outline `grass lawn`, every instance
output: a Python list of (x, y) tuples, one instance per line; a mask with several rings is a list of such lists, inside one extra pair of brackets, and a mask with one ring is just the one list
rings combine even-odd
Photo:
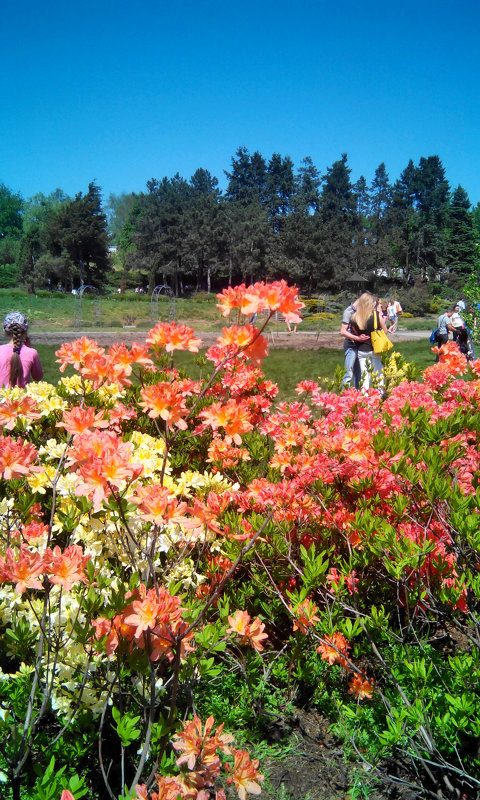
[[(9, 311), (20, 310), (29, 319), (32, 336), (37, 331), (49, 331), (72, 330), (75, 322), (81, 330), (122, 330), (124, 324), (134, 324), (140, 332), (149, 329), (159, 320), (166, 321), (171, 311), (167, 298), (162, 297), (152, 303), (149, 296), (128, 292), (123, 295), (111, 294), (103, 296), (96, 301), (92, 294), (84, 294), (81, 305), (81, 322), (79, 299), (68, 293), (49, 293), (42, 291), (35, 296), (18, 289), (1, 289), (0, 294), (0, 319)], [(199, 331), (220, 331), (223, 326), (236, 323), (234, 318), (223, 319), (219, 316), (216, 294), (199, 293), (187, 298), (178, 298), (175, 302), (175, 314), (177, 322), (189, 325)], [(331, 318), (320, 319), (305, 317), (300, 330), (329, 332), (340, 330), (341, 314), (336, 312)], [(431, 330), (436, 324), (436, 316), (429, 318), (401, 318), (400, 328)], [(285, 331), (285, 323), (272, 320), (269, 324), (269, 331)]]
[[(316, 380), (324, 378), (333, 379), (337, 366), (343, 366), (343, 351), (329, 348), (320, 348), (316, 350), (277, 349), (272, 351), (262, 364), (266, 377), (278, 384), (280, 401), (297, 397), (294, 390), (297, 383), (307, 379)], [(420, 371), (435, 361), (429, 345), (425, 340), (396, 343), (394, 348), (401, 353), (407, 361), (415, 363)], [(34, 344), (38, 350), (46, 380), (55, 384), (61, 376), (56, 362), (55, 352), (59, 346)], [(193, 377), (199, 377), (199, 367), (194, 364), (195, 355), (187, 353), (176, 353), (174, 361), (177, 366), (187, 368)], [(204, 371), (209, 372), (212, 365), (208, 364)]]

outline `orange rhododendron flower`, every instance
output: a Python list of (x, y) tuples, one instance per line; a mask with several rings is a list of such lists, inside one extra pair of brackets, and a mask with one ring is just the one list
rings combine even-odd
[(450, 341), (443, 345), (431, 348), (434, 353), (438, 354), (439, 358), (439, 363), (446, 365), (450, 374), (462, 374), (467, 370), (468, 364), (466, 357), (460, 350), (456, 342)]
[(44, 557), (37, 552), (30, 551), (26, 545), (22, 545), (16, 561), (14, 552), (11, 548), (7, 548), (5, 559), (0, 556), (0, 581), (12, 583), (15, 583), (15, 592), (21, 594), (25, 592), (27, 588), (42, 589), (42, 584), (39, 580), (39, 576), (45, 572), (45, 564)]
[(85, 569), (90, 558), (89, 554), (85, 556), (81, 547), (77, 545), (71, 545), (62, 552), (60, 547), (56, 546), (51, 554), (51, 559), (47, 570), (50, 574), (50, 579), (51, 583), (60, 585), (64, 591), (70, 591), (75, 583), (80, 582), (87, 583), (87, 578), (85, 574)]
[(213, 439), (209, 446), (208, 455), (206, 461), (210, 463), (219, 462), (222, 466), (224, 468), (235, 466), (241, 461), (250, 461), (250, 456), (248, 452), (245, 448), (230, 446), (225, 440), (217, 439)]
[(320, 654), (323, 660), (325, 660), (331, 665), (338, 664), (343, 667), (347, 667), (348, 652), (351, 648), (344, 636), (340, 632), (336, 632), (331, 636), (324, 636), (325, 642), (321, 644), (316, 648), (316, 652)]
[(130, 501), (138, 504), (139, 516), (143, 519), (153, 522), (158, 525), (164, 525), (170, 523), (182, 525), (192, 523), (184, 515), (188, 505), (184, 502), (178, 502), (176, 498), (167, 488), (157, 484), (149, 484), (151, 485), (137, 487), (136, 494), (129, 497)]
[(375, 689), (374, 684), (369, 680), (357, 673), (350, 679), (348, 693), (349, 693), (359, 700), (367, 699), (371, 700)]
[(199, 416), (204, 418), (206, 423), (215, 431), (219, 428), (223, 428), (225, 432), (225, 440), (228, 445), (233, 442), (238, 445), (242, 443), (241, 435), (253, 430), (253, 426), (250, 420), (250, 410), (245, 402), (230, 399), (225, 403), (214, 403), (201, 411)]
[(321, 621), (317, 615), (318, 607), (308, 598), (295, 607), (290, 609), (295, 617), (293, 627), (293, 631), (299, 630), (302, 634), (306, 634), (308, 628), (314, 626), (316, 622)]
[(228, 621), (231, 625), (227, 629), (227, 633), (236, 633), (240, 638), (240, 643), (249, 645), (258, 651), (262, 651), (264, 648), (261, 641), (269, 637), (264, 631), (264, 625), (257, 616), (251, 623), (251, 618), (247, 611), (237, 610), (233, 616), (228, 616)]
[(257, 313), (261, 310), (266, 310), (272, 312), (278, 311), (289, 321), (295, 323), (300, 323), (302, 318), (298, 313), (304, 305), (298, 298), (298, 289), (294, 286), (288, 286), (285, 280), (280, 280), (269, 283), (257, 283), (252, 286), (248, 287), (244, 294), (242, 308), (242, 313), (249, 315), (253, 313)]
[(256, 759), (250, 759), (249, 753), (244, 750), (233, 750), (234, 762), (233, 767), (226, 765), (227, 771), (232, 771), (232, 776), (227, 779), (229, 785), (233, 782), (240, 800), (246, 800), (246, 794), (260, 795), (261, 791), (260, 783), (264, 780), (264, 775), (258, 772), (259, 761)]
[(171, 430), (174, 425), (183, 430), (187, 430), (187, 424), (184, 418), (188, 413), (181, 390), (176, 383), (171, 384), (164, 382), (151, 386), (146, 386), (142, 388), (141, 393), (142, 400), (139, 404), (147, 413), (149, 417), (154, 419), (160, 416), (167, 424)]
[(27, 475), (31, 472), (37, 470), (32, 465), (37, 455), (37, 451), (31, 443), (25, 442), (20, 439), (15, 440), (9, 437), (0, 437), (0, 475), (6, 480), (11, 480)]
[(184, 325), (178, 325), (174, 322), (170, 323), (164, 323), (160, 322), (154, 328), (150, 330), (146, 343), (157, 348), (165, 348), (166, 352), (172, 352), (176, 350), (187, 350), (194, 353), (198, 352), (199, 346), (202, 344), (201, 339), (195, 338), (194, 330)]
[(223, 348), (227, 348), (227, 352), (231, 351), (232, 355), (238, 350), (242, 352), (258, 365), (268, 354), (268, 342), (259, 332), (257, 328), (249, 324), (237, 326), (232, 326), (228, 328), (223, 328), (222, 332), (222, 336), (217, 338), (219, 345)]
[(119, 433), (121, 429), (120, 423), (137, 418), (137, 413), (133, 408), (129, 408), (121, 403), (117, 403), (116, 406), (108, 411), (110, 426), (113, 430)]
[(75, 436), (73, 446), (68, 452), (67, 466), (76, 468), (80, 481), (76, 487), (76, 494), (81, 495), (88, 495), (93, 502), (95, 511), (100, 510), (103, 499), (111, 494), (111, 486), (119, 488), (137, 478), (143, 472), (143, 464), (139, 462), (132, 462), (133, 450), (131, 443), (124, 442), (111, 431), (100, 432), (94, 431)]
[(228, 287), (222, 290), (222, 293), (217, 295), (219, 302), (217, 306), (221, 311), (223, 316), (228, 316), (233, 309), (239, 309), (241, 308), (244, 295), (246, 288), (245, 284), (234, 287)]
[(21, 533), (22, 537), (28, 542), (33, 541), (42, 537), (47, 537), (49, 532), (49, 527), (43, 523), (39, 522), (32, 522), (22, 526)]
[(105, 350), (99, 346), (95, 341), (91, 340), (86, 337), (83, 337), (75, 341), (64, 343), (56, 353), (57, 357), (57, 362), (60, 363), (60, 371), (63, 372), (70, 363), (73, 367), (78, 371), (88, 362), (94, 357), (102, 356), (105, 354)]
[(297, 384), (296, 389), (295, 387), (295, 392), (299, 394), (305, 393), (309, 394), (314, 391), (319, 389), (319, 384), (312, 380), (304, 380)]
[(20, 416), (24, 417), (27, 421), (33, 421), (41, 418), (41, 414), (37, 410), (37, 404), (34, 398), (26, 396), (18, 399), (5, 398), (0, 405), (0, 424), (8, 430), (13, 429)]
[(109, 422), (103, 418), (106, 411), (102, 410), (96, 413), (94, 408), (86, 406), (87, 407), (74, 407), (63, 412), (63, 421), (58, 423), (56, 427), (64, 427), (69, 434), (81, 434), (92, 428), (105, 428), (109, 426)]
[(208, 717), (203, 727), (199, 717), (195, 715), (193, 719), (184, 723), (182, 731), (174, 735), (172, 743), (174, 748), (183, 754), (176, 761), (178, 767), (185, 763), (189, 770), (193, 770), (197, 762), (208, 769), (211, 774), (218, 774), (220, 766), (219, 751), (227, 754), (231, 752), (229, 745), (233, 740), (233, 736), (223, 733), (223, 723), (214, 731), (214, 720), (213, 716)]
[(216, 534), (221, 534), (222, 530), (217, 523), (218, 511), (214, 508), (210, 508), (208, 504), (204, 503), (196, 497), (194, 500), (193, 507), (189, 508), (192, 517), (200, 523), (198, 527), (205, 526)]
[[(194, 633), (193, 629), (186, 636), (187, 624), (182, 621), (182, 611), (179, 598), (171, 595), (163, 587), (148, 590), (142, 583), (131, 597), (132, 601), (122, 614), (117, 616), (114, 621), (115, 630), (111, 630), (108, 635), (107, 646), (111, 652), (115, 651), (122, 639), (130, 643), (134, 639), (137, 646), (143, 649), (148, 648), (150, 661), (155, 661), (165, 654), (170, 661), (173, 657), (173, 648), (178, 641), (180, 648), (180, 654), (183, 659), (186, 652), (193, 649), (189, 642), (193, 639)], [(100, 618), (95, 626), (97, 639), (107, 633), (104, 621)]]
[(133, 342), (130, 351), (124, 343), (117, 343), (111, 346), (108, 351), (108, 357), (110, 365), (114, 374), (121, 376), (129, 376), (132, 372), (132, 364), (138, 364), (149, 367), (153, 365), (152, 361), (148, 356), (148, 348), (144, 345)]

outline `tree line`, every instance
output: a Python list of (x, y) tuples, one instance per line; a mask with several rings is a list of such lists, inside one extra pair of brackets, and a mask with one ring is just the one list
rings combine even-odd
[(48, 196), (39, 194), (27, 200), (0, 184), (0, 284), (25, 284), (31, 291), (61, 285), (69, 290), (84, 284), (128, 289), (138, 285), (151, 290), (160, 283), (170, 285), (177, 295), (192, 289), (209, 291), (230, 284), (283, 277), (298, 284), (304, 293), (338, 291), (353, 274), (360, 274), (376, 287), (411, 286), (419, 283), (444, 282), (453, 287), (461, 286), (478, 267), (480, 235), (480, 202), (474, 209), (463, 186), (451, 189), (439, 156), (422, 157), (416, 166), (411, 159), (397, 180), (391, 181), (384, 163), (380, 163), (370, 184), (363, 176), (353, 183), (346, 153), (321, 174), (309, 156), (296, 168), (290, 157), (274, 153), (269, 160), (240, 146), (232, 158), (224, 193), (208, 170), (200, 167), (188, 181), (179, 175), (149, 180), (144, 192), (113, 195), (102, 205), (101, 188), (91, 182), (86, 193), (69, 198), (60, 189)]

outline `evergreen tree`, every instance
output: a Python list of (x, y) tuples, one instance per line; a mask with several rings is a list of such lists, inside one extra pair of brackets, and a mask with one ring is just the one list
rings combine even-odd
[(312, 214), (318, 210), (320, 197), (319, 193), (320, 179), (319, 173), (311, 158), (307, 156), (303, 159), (295, 177), (295, 193), (291, 202), (292, 208), (295, 213)]
[(354, 183), (353, 188), (356, 198), (356, 207), (357, 215), (364, 225), (366, 225), (367, 219), (370, 213), (370, 196), (369, 196), (367, 183), (365, 178), (363, 175)]
[(466, 279), (475, 268), (477, 261), (477, 248), (472, 217), (470, 212), (471, 204), (467, 192), (459, 185), (453, 193), (448, 210), (447, 229), (446, 266), (449, 272), (461, 279)]
[(246, 147), (239, 147), (236, 153), (236, 157), (232, 157), (232, 168), (231, 172), (224, 171), (229, 181), (226, 193), (226, 198), (247, 205), (252, 202), (257, 202), (264, 203), (266, 198), (267, 167), (264, 159), (259, 152), (255, 152), (251, 157)]
[(392, 198), (392, 191), (384, 162), (377, 167), (370, 189), (370, 213), (368, 221), (368, 239), (369, 269), (373, 271), (375, 279), (382, 277), (392, 278), (391, 269), (393, 265), (392, 251), (388, 233), (389, 229), (388, 220), (388, 213)]
[(186, 215), (193, 188), (177, 173), (173, 178), (153, 179), (147, 182), (148, 192), (139, 195), (126, 224), (122, 238), (122, 251), (121, 256), (125, 258), (127, 266), (133, 271), (132, 279), (137, 283), (143, 284), (148, 281), (150, 293), (159, 282), (170, 285), (177, 295), (185, 268), (184, 259), (188, 251), (186, 241)]
[(287, 273), (277, 275), (274, 277), (288, 277), (301, 287), (302, 291), (310, 296), (318, 285), (322, 283), (324, 276), (321, 270), (320, 260), (322, 223), (319, 214), (314, 215), (296, 212), (289, 215), (282, 230), (283, 265)]
[(319, 240), (318, 245), (321, 284), (324, 289), (338, 290), (348, 276), (357, 269), (356, 254), (359, 238), (364, 236), (357, 214), (357, 198), (350, 180), (350, 169), (347, 165), (347, 155), (343, 154), (340, 160), (336, 161), (323, 177), (323, 182), (319, 213), (322, 225), (318, 227)]
[(81, 285), (101, 286), (106, 281), (106, 274), (109, 267), (107, 222), (101, 206), (101, 190), (93, 181), (89, 185), (87, 194), (78, 193), (74, 200), (60, 205), (56, 213), (52, 214), (46, 227), (46, 235), (51, 254), (64, 259), (65, 265), (64, 282), (73, 288), (75, 280), (79, 280)]
[(0, 286), (5, 287), (16, 285), (17, 277), (17, 271), (14, 265), (17, 260), (19, 247), (19, 242), (22, 231), (23, 201), (21, 196), (12, 192), (4, 184), (0, 184), (0, 266), (2, 267), (0, 277)]
[(419, 216), (416, 259), (417, 273), (425, 279), (437, 278), (444, 266), (446, 238), (445, 231), (448, 210), (449, 192), (449, 186), (443, 166), (438, 156), (431, 156), (427, 158), (421, 158), (416, 172), (415, 195), (416, 206)]
[(287, 216), (291, 207), (290, 203), (295, 190), (295, 183), (293, 171), (293, 161), (288, 157), (282, 158), (279, 153), (275, 153), (270, 160), (268, 165), (266, 177), (266, 200), (268, 207), (269, 218), (271, 221), (273, 231), (278, 233), (283, 222)]
[(209, 171), (201, 168), (197, 170), (191, 178), (192, 194), (186, 210), (186, 245), (191, 256), (195, 259), (196, 265), (195, 283), (197, 290), (205, 289), (210, 293), (212, 274), (219, 269), (223, 243), (221, 222), (219, 210), (219, 193), (217, 177), (212, 177)]
[(351, 171), (347, 164), (347, 154), (342, 154), (341, 159), (335, 162), (331, 167), (327, 168), (327, 173), (323, 177), (323, 185), (320, 203), (320, 209), (323, 221), (328, 221), (337, 216), (341, 216), (351, 224), (355, 224), (357, 220), (357, 200), (354, 189), (350, 180), (350, 175)]
[(229, 284), (241, 282), (247, 283), (265, 279), (267, 274), (267, 260), (272, 248), (272, 233), (268, 221), (266, 208), (257, 201), (246, 205), (240, 202), (229, 202), (224, 205), (224, 221), (227, 233), (225, 255), (228, 272), (228, 280)]
[(356, 207), (359, 231), (354, 243), (354, 256), (355, 270), (363, 275), (369, 270), (371, 261), (369, 248), (370, 244), (369, 213), (370, 215), (370, 198), (367, 183), (364, 176), (360, 176), (353, 186), (353, 188), (356, 198)]
[(386, 170), (385, 164), (382, 162), (375, 171), (375, 175), (370, 190), (370, 212), (372, 217), (379, 221), (385, 218), (391, 201), (392, 190), (389, 181), (389, 177)]
[(418, 217), (414, 207), (417, 171), (411, 159), (393, 187), (391, 204), (387, 212), (388, 224), (392, 250), (393, 262), (396, 270), (402, 274), (405, 281), (410, 282), (414, 279), (413, 275), (415, 263), (415, 255), (417, 251)]

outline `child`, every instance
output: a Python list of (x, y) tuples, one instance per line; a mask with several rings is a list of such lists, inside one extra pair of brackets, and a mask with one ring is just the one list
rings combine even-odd
[(30, 347), (28, 336), (28, 322), (25, 316), (19, 312), (10, 312), (5, 316), (3, 325), (5, 334), (10, 340), (9, 344), (0, 345), (0, 386), (18, 386), (23, 388), (32, 380), (37, 381), (43, 379), (43, 372), (37, 351)]

